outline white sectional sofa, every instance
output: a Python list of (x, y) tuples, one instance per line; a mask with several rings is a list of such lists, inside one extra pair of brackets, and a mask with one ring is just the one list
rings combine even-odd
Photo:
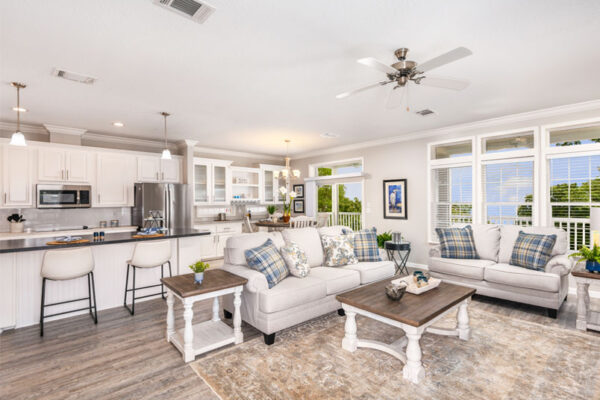
[[(390, 261), (366, 262), (340, 267), (323, 267), (324, 257), (320, 234), (338, 234), (347, 227), (336, 226), (319, 229), (313, 228), (289, 229), (280, 232), (260, 232), (233, 236), (226, 241), (223, 269), (248, 279), (243, 291), (241, 313), (243, 320), (264, 333), (265, 344), (273, 344), (276, 332), (311, 319), (336, 310), (343, 316), (340, 303), (334, 298), (339, 293), (380, 280), (392, 277), (395, 271), (394, 263)], [(308, 276), (304, 278), (289, 276), (270, 289), (263, 274), (247, 266), (244, 251), (261, 245), (270, 237), (278, 248), (283, 246), (286, 241), (294, 241), (305, 251), (311, 268)], [(227, 318), (233, 308), (233, 298), (227, 295), (224, 299), (224, 309)]]
[[(564, 230), (544, 227), (524, 227), (508, 225), (483, 225), (471, 224), (476, 249), (480, 259), (455, 259), (441, 258), (439, 245), (432, 247), (429, 253), (429, 268), (431, 275), (445, 281), (475, 288), (478, 294), (539, 306), (547, 308), (549, 316), (556, 318), (558, 310), (566, 298), (568, 290), (568, 276), (573, 264), (571, 259), (567, 256), (568, 246), (567, 234)], [(510, 265), (512, 251), (519, 232), (539, 234), (556, 234), (557, 238), (551, 257), (543, 272)]]

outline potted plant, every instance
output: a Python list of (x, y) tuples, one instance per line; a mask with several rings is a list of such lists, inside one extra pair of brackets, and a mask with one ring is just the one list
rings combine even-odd
[(377, 240), (378, 246), (381, 250), (382, 249), (384, 248), (384, 244), (387, 240), (388, 241), (392, 240), (392, 236), (390, 232), (389, 231), (377, 235)]
[(204, 271), (210, 267), (210, 265), (201, 261), (197, 261), (196, 263), (189, 265), (189, 267), (194, 273), (194, 277), (195, 283), (200, 284), (202, 283), (204, 276)]
[(289, 201), (287, 202), (284, 201), (283, 208), (283, 222), (287, 224), (290, 220), (291, 216), (291, 209), (293, 200), (296, 196), (296, 193), (292, 191), (288, 193), (286, 188), (281, 186), (280, 190), (281, 194), (285, 196), (286, 194), (289, 198)]
[(595, 244), (591, 250), (587, 246), (582, 246), (579, 251), (570, 255), (570, 257), (578, 257), (577, 262), (585, 260), (586, 264), (586, 269), (591, 272), (600, 272), (600, 248)]
[(7, 219), (10, 223), (10, 232), (13, 233), (22, 233), (24, 230), (24, 226), (23, 222), (27, 221), (22, 217), (24, 216), (17, 213), (13, 214), (9, 215)]
[(277, 222), (275, 218), (277, 217), (273, 217), (273, 215), (276, 211), (277, 209), (275, 205), (268, 205), (266, 209), (268, 214), (269, 214), (269, 218), (274, 222)]

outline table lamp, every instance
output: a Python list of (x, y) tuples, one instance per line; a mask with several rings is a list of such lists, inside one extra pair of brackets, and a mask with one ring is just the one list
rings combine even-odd
[(591, 245), (600, 246), (600, 207), (590, 207), (590, 229), (592, 241)]

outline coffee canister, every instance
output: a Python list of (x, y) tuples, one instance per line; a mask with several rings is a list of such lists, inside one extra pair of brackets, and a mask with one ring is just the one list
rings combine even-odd
[(392, 241), (395, 243), (400, 243), (402, 240), (402, 236), (400, 232), (394, 231), (396, 232), (392, 232)]

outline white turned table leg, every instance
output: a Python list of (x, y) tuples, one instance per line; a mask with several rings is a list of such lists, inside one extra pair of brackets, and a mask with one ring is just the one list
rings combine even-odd
[(241, 303), (241, 295), (242, 287), (236, 287), (234, 294), (234, 307), (233, 324), (234, 328), (235, 344), (239, 344), (243, 342), (243, 334), (241, 328), (241, 313), (240, 309)]
[(417, 331), (409, 333), (407, 331), (406, 334), (408, 341), (406, 352), (407, 359), (406, 364), (403, 369), (403, 377), (408, 380), (416, 384), (425, 377), (425, 372), (421, 362), (421, 358), (422, 356), (419, 341), (422, 334)]
[(192, 322), (193, 316), (192, 302), (188, 302), (187, 299), (184, 302), (184, 310), (183, 315), (185, 323), (184, 334), (184, 361), (187, 362), (193, 361), (195, 357), (193, 350), (193, 336), (194, 338)]
[(588, 293), (589, 284), (585, 282), (581, 282), (577, 281), (577, 311), (576, 328), (580, 330), (587, 330), (587, 318), (589, 303), (589, 291)]
[(213, 300), (212, 316), (212, 320), (213, 322), (217, 322), (220, 321), (219, 310), (220, 312), (220, 306), (219, 297), (215, 297)]
[(345, 310), (346, 315), (345, 330), (345, 335), (342, 341), (342, 348), (348, 351), (352, 352), (356, 351), (357, 347), (357, 336), (356, 313), (352, 311)]
[(468, 311), (468, 300), (466, 300), (459, 305), (457, 316), (457, 327), (458, 335), (459, 339), (464, 340), (469, 340), (470, 336), (469, 320)]
[(169, 289), (167, 289), (167, 326), (166, 335), (167, 341), (171, 342), (171, 338), (175, 332), (174, 311), (174, 297), (173, 292)]

